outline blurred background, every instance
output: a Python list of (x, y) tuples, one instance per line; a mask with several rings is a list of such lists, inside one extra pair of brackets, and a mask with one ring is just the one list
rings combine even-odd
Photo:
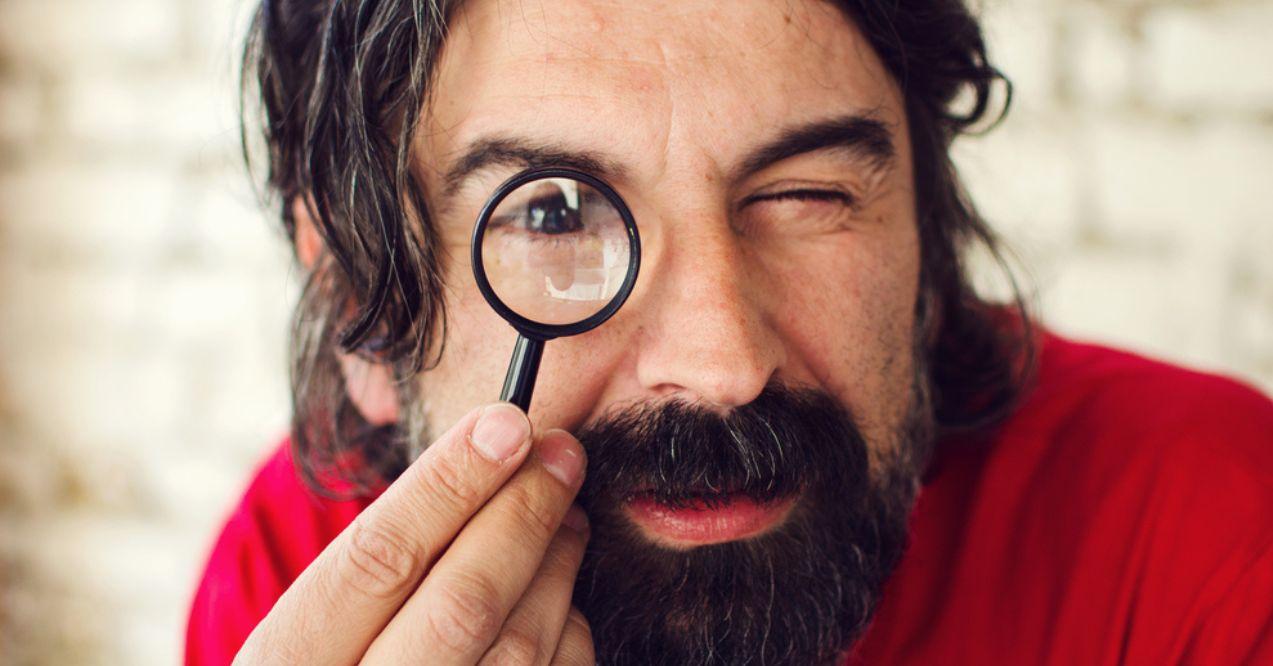
[[(159, 664), (179, 661), (186, 608), (207, 550), (255, 462), (276, 444), (288, 425), (284, 340), (296, 278), (281, 237), (256, 202), (239, 157), (236, 108), (237, 58), (250, 4), (240, 0), (0, 0), (0, 664)], [(957, 159), (980, 206), (1021, 258), (1043, 319), (1060, 331), (1237, 377), (1273, 391), (1273, 46), (1273, 1), (989, 0), (981, 5), (993, 58), (1017, 84), (1014, 110), (1000, 129), (957, 146)]]

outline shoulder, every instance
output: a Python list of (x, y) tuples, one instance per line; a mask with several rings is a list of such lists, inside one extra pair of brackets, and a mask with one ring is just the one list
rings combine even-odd
[(289, 442), (284, 441), (259, 465), (240, 499), (225, 521), (206, 564), (190, 612), (187, 627), (186, 660), (188, 664), (228, 663), (243, 641), (288, 586), (321, 551), (367, 504), (362, 500), (338, 501), (318, 496), (303, 483), (292, 462)]
[(1255, 559), (1273, 542), (1273, 522), (1267, 508), (1273, 505), (1273, 403), (1259, 391), (1236, 380), (1184, 368), (1127, 352), (1045, 334), (1034, 384), (1015, 413), (992, 433), (952, 442), (938, 476), (967, 496), (996, 504), (993, 514), (1026, 524), (1062, 558), (1079, 558), (1078, 548), (1092, 548), (1091, 560), (1125, 565), (1138, 558), (1154, 559), (1168, 571), (1197, 581), (1225, 564), (1236, 568)]
[[(1072, 532), (1076, 543), (1098, 544), (1087, 561), (1112, 580), (1138, 580), (1137, 593), (1127, 594), (1123, 644), (1127, 654), (1167, 656), (1163, 636), (1177, 636), (1197, 643), (1216, 633), (1206, 628), (1253, 589), (1267, 590), (1273, 574), (1273, 517), (1267, 511), (1273, 504), (1273, 401), (1254, 388), (1234, 379), (1181, 367), (1123, 351), (1048, 336), (1035, 392), (1022, 407), (1022, 419), (1041, 436), (1035, 471), (1040, 493), (1059, 499), (1053, 518), (1074, 522), (1061, 530)], [(1069, 555), (1083, 563), (1084, 549), (1076, 547)]]
[(1263, 484), (1273, 487), (1273, 401), (1254, 388), (1235, 379), (1194, 370), (1104, 346), (1078, 342), (1047, 333), (1044, 340), (1036, 385), (1023, 403), (1020, 416), (1032, 427), (1052, 430), (1054, 440), (1076, 439), (1117, 440), (1116, 454), (1182, 455), (1203, 454), (1217, 466), (1238, 465)]
[(1198, 663), (1233, 663), (1238, 645), (1251, 646), (1263, 630), (1273, 579), (1273, 405), (1262, 394), (1238, 381), (1182, 368), (1127, 352), (1043, 334), (1035, 377), (1014, 413), (992, 431), (946, 437), (939, 441), (912, 519), (911, 545), (888, 585), (878, 619), (868, 635), (873, 660), (963, 663), (1033, 663), (1048, 655), (1054, 663), (1182, 663), (1186, 643), (1194, 642)]
[(915, 540), (967, 563), (967, 578), (996, 591), (1002, 607), (1012, 607), (1019, 618), (1046, 609), (1036, 622), (1077, 646), (1113, 645), (1134, 663), (1177, 663), (1184, 648), (1163, 638), (1201, 636), (1208, 618), (1225, 617), (1225, 608), (1240, 608), (1250, 589), (1266, 590), (1273, 577), (1273, 446), (1273, 403), (1256, 389), (1229, 378), (1187, 369), (1132, 353), (1045, 334), (1036, 378), (1016, 411), (993, 432), (942, 441), (938, 447), (939, 462), (921, 499), (923, 533)]
[(1064, 523), (1078, 540), (1098, 532), (1105, 548), (1117, 542), (1140, 547), (1122, 554), (1162, 573), (1164, 585), (1176, 575), (1198, 584), (1221, 571), (1237, 572), (1260, 558), (1273, 542), (1273, 521), (1267, 511), (1273, 504), (1273, 403), (1256, 389), (1234, 379), (1192, 370), (1120, 350), (1072, 341), (1050, 334), (1045, 339), (1036, 384), (1014, 417), (1005, 424), (989, 457), (1009, 473), (1029, 475), (1031, 482), (1022, 499), (1048, 507), (1048, 515)]
[(258, 467), (237, 506), (226, 521), (223, 538), (268, 550), (272, 562), (289, 582), (366, 506), (367, 501), (360, 499), (339, 500), (320, 495), (304, 483), (293, 462), (290, 443), (284, 440)]

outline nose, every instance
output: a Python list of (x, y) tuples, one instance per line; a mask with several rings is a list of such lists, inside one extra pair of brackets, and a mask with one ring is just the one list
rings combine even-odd
[(784, 361), (784, 351), (780, 337), (767, 321), (765, 276), (749, 264), (741, 239), (726, 223), (698, 225), (695, 230), (669, 234), (662, 248), (653, 281), (636, 364), (636, 375), (642, 389), (663, 397), (670, 396), (725, 409), (745, 405), (757, 397)]

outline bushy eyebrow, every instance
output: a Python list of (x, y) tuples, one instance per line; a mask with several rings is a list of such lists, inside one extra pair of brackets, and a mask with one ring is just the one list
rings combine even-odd
[[(746, 154), (731, 171), (731, 182), (736, 182), (773, 164), (800, 155), (823, 150), (845, 150), (861, 156), (879, 166), (892, 162), (896, 152), (891, 132), (883, 122), (873, 117), (861, 115), (844, 115), (821, 121), (799, 124), (782, 129), (769, 139)], [(560, 166), (578, 169), (612, 182), (624, 180), (628, 170), (619, 159), (596, 151), (575, 150), (563, 145), (514, 136), (489, 136), (474, 141), (453, 164), (444, 177), (443, 201), (450, 199), (469, 177), (483, 169), (495, 166), (518, 166), (525, 168), (544, 166)]]
[(892, 162), (896, 152), (891, 133), (883, 122), (873, 117), (858, 115), (848, 115), (789, 127), (780, 131), (775, 138), (755, 149), (742, 159), (731, 175), (732, 182), (736, 182), (780, 161), (812, 152), (828, 150), (843, 150), (861, 156), (877, 166), (882, 166)]
[(608, 159), (596, 152), (571, 150), (565, 147), (535, 142), (529, 139), (517, 137), (487, 137), (473, 143), (447, 172), (444, 181), (444, 199), (452, 196), (470, 176), (483, 169), (495, 166), (519, 166), (523, 168), (532, 168), (544, 166), (557, 166), (573, 168), (607, 180), (621, 180), (625, 175), (625, 170), (617, 162)]

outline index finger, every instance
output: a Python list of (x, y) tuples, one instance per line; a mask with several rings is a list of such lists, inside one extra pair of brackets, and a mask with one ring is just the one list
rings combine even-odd
[(388, 489), (332, 541), (280, 598), (269, 614), (251, 634), (235, 662), (252, 663), (284, 657), (289, 663), (346, 664), (356, 661), (415, 587), (425, 572), (469, 519), (517, 469), (529, 449), (531, 427), (524, 413), (511, 404), (501, 403), (474, 410), (438, 439)]

